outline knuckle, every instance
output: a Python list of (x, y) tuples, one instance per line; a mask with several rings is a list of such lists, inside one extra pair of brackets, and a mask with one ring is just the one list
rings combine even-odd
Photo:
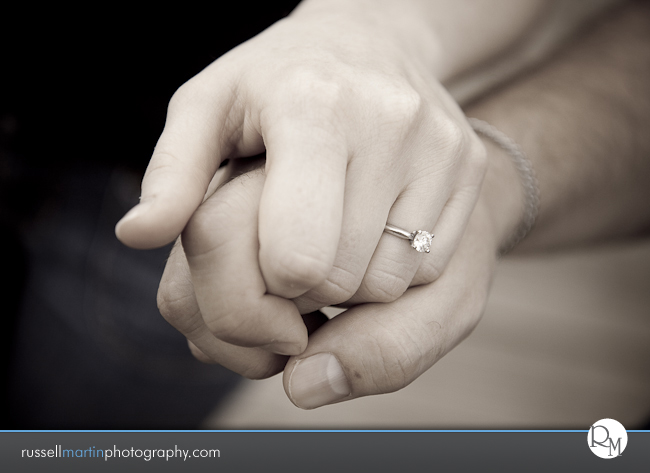
[(373, 302), (392, 302), (398, 299), (408, 288), (410, 281), (408, 281), (401, 275), (391, 272), (377, 269), (373, 269), (367, 273), (363, 284), (366, 290), (370, 296)]
[(347, 301), (353, 297), (361, 283), (361, 277), (341, 267), (335, 265), (326, 280), (321, 285), (305, 294), (304, 297), (314, 302), (318, 303), (321, 307), (338, 304)]
[(274, 265), (275, 272), (274, 276), (283, 284), (290, 286), (314, 287), (325, 281), (331, 269), (331, 264), (328, 260), (327, 256), (317, 249), (310, 251), (303, 249), (303, 251), (286, 251), (282, 254), (278, 255), (276, 265)]
[(277, 110), (288, 111), (291, 116), (298, 117), (303, 126), (321, 128), (329, 133), (338, 132), (343, 112), (346, 108), (345, 104), (350, 102), (345, 97), (350, 95), (346, 79), (339, 77), (325, 77), (308, 67), (296, 66), (287, 73), (281, 89), (281, 93), (277, 94)]
[(285, 83), (287, 93), (310, 106), (317, 105), (327, 109), (334, 109), (341, 103), (344, 93), (343, 81), (327, 78), (307, 67), (297, 66), (289, 73), (289, 78)]
[(455, 156), (461, 155), (467, 141), (469, 125), (464, 125), (459, 118), (450, 111), (442, 107), (433, 105), (427, 108), (427, 117), (428, 129), (431, 130), (430, 141), (431, 145), (445, 154)]
[(198, 308), (192, 291), (185, 282), (180, 282), (173, 280), (169, 280), (161, 282), (157, 295), (157, 306), (163, 318), (174, 327), (183, 327), (188, 323), (190, 318), (197, 312)]
[(374, 80), (368, 87), (369, 91), (361, 90), (356, 94), (366, 100), (363, 106), (365, 110), (369, 110), (372, 115), (369, 120), (374, 124), (373, 129), (368, 137), (368, 146), (372, 146), (373, 141), (380, 140), (392, 147), (401, 145), (407, 137), (418, 125), (423, 120), (426, 107), (425, 102), (420, 94), (408, 83), (395, 83), (382, 78)]
[(419, 118), (423, 110), (423, 100), (421, 95), (409, 85), (393, 85), (386, 88), (382, 91), (381, 110), (384, 116), (394, 121), (396, 121), (408, 127)]
[(445, 116), (444, 118), (437, 121), (436, 128), (439, 142), (442, 148), (447, 150), (450, 155), (454, 157), (462, 157), (466, 150), (467, 139), (465, 132), (461, 126), (457, 121), (450, 117)]

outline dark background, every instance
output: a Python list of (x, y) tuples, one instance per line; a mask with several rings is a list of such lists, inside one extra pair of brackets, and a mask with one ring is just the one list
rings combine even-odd
[(119, 8), (105, 2), (75, 7), (3, 6), (0, 16), (0, 39), (2, 46), (0, 85), (0, 247), (3, 253), (1, 351), (3, 388), (0, 400), (0, 428), (193, 428), (236, 383), (239, 378), (217, 367), (198, 364), (190, 358), (184, 340), (156, 313), (155, 293), (168, 249), (139, 252), (122, 247), (113, 235), (113, 227), (124, 211), (137, 202), (138, 182), (163, 127), (167, 104), (174, 91), (215, 59), (289, 13), (298, 1), (214, 2), (208, 7), (177, 2), (148, 10)]

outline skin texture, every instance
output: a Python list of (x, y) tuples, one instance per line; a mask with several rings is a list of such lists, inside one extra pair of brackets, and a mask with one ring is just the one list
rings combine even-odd
[[(416, 287), (400, 288), (401, 296), (379, 302), (361, 293), (350, 278), (337, 286), (355, 303), (347, 312), (327, 322), (311, 314), (303, 325), (299, 313), (307, 314), (316, 306), (342, 302), (330, 294), (290, 287), (284, 296), (272, 288), (264, 271), (263, 232), (249, 231), (257, 225), (262, 226), (265, 202), (277, 202), (266, 194), (274, 163), (265, 168), (239, 175), (207, 197), (189, 221), (169, 261), (158, 293), (162, 315), (187, 336), (194, 354), (203, 361), (217, 362), (250, 378), (267, 377), (284, 369), (285, 391), (297, 406), (307, 408), (400, 389), (411, 382), (469, 334), (480, 319), (497, 262), (496, 249), (509, 237), (521, 219), (524, 195), (509, 157), (491, 143), (486, 143), (488, 161), (481, 159), (485, 180), (465, 230), (459, 233), (443, 265), (422, 258), (415, 273), (430, 273), (432, 282), (422, 279)], [(535, 165), (543, 194), (539, 222), (521, 249), (537, 250), (606, 238), (633, 235), (648, 227), (649, 217), (650, 144), (645, 130), (650, 120), (648, 90), (643, 79), (649, 69), (648, 6), (634, 3), (541, 68), (471, 107), (466, 113), (489, 121), (520, 143)], [(360, 202), (377, 200), (373, 187), (364, 187), (363, 172), (344, 182), (345, 196), (358, 191)], [(405, 241), (379, 233), (374, 252), (379, 252), (382, 241), (409, 249)], [(337, 248), (353, 248), (357, 232), (341, 233)], [(307, 327), (321, 326), (310, 335), (305, 349), (298, 338), (307, 336)], [(343, 211), (342, 228), (357, 223), (357, 218), (346, 219)], [(358, 254), (349, 250), (343, 259), (354, 260)], [(392, 264), (403, 262), (404, 255), (397, 252)], [(226, 169), (218, 180), (228, 181), (227, 172), (238, 172)], [(278, 227), (286, 222), (276, 218), (270, 222)]]
[[(196, 287), (196, 297), (207, 324), (218, 339), (242, 346), (263, 346), (281, 354), (299, 354), (307, 345), (307, 334), (298, 316), (330, 303), (390, 302), (398, 298), (410, 286), (431, 282), (441, 274), (458, 244), (477, 199), (486, 166), (484, 148), (439, 80), (460, 74), (474, 63), (496, 54), (520, 36), (541, 10), (538, 1), (501, 2), (491, 7), (466, 8), (456, 2), (354, 2), (308, 0), (290, 16), (226, 54), (180, 88), (170, 102), (166, 124), (142, 183), (142, 201), (118, 225), (115, 232), (126, 245), (147, 249), (173, 241), (181, 232)], [(215, 230), (210, 221), (244, 203), (246, 196), (200, 205), (219, 164), (226, 159), (255, 155), (266, 151), (265, 176), (256, 219), (240, 220), (242, 244), (226, 245), (233, 228), (224, 225)], [(425, 260), (401, 240), (382, 234), (386, 221), (410, 231), (420, 229), (438, 234), (435, 253)], [(220, 290), (199, 282), (225, 279), (226, 268), (239, 274)], [(447, 21), (472, 31), (461, 43)], [(231, 305), (219, 303), (226, 289), (241, 302)], [(298, 309), (285, 301), (299, 298)]]
[(632, 2), (612, 14), (609, 21), (602, 20), (593, 32), (578, 39), (545, 67), (509, 86), (505, 86), (496, 100), (488, 99), (474, 105), (468, 114), (488, 121), (516, 140), (532, 160), (538, 177), (542, 203), (534, 231), (518, 246), (517, 253), (554, 250), (624, 237), (646, 235), (649, 228), (650, 202), (650, 159), (650, 134), (646, 133), (650, 119), (650, 98), (646, 81), (650, 70), (650, 23), (647, 2)]

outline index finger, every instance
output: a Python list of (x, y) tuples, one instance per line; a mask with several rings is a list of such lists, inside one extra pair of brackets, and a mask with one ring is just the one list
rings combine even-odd
[(303, 351), (307, 341), (307, 330), (294, 303), (288, 300), (268, 293), (258, 264), (257, 214), (264, 181), (264, 172), (259, 169), (231, 181), (206, 200), (192, 217), (182, 235), (182, 240), (189, 265), (196, 298), (206, 324), (214, 335), (221, 340), (240, 346), (263, 347), (280, 354), (297, 354)]
[(140, 249), (155, 248), (173, 241), (182, 231), (191, 216), (201, 203), (211, 180), (221, 162), (239, 152), (255, 154), (263, 149), (261, 138), (253, 137), (248, 141), (246, 151), (239, 146), (243, 135), (244, 108), (237, 102), (237, 91), (218, 83), (219, 76), (210, 78), (210, 84), (203, 84), (207, 81), (199, 75), (178, 89), (170, 101), (165, 127), (155, 149), (142, 182), (142, 191), (140, 203), (124, 216), (116, 226), (116, 236), (127, 246)]

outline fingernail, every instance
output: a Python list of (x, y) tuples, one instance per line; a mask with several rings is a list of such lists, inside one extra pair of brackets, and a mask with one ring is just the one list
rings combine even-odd
[(298, 361), (294, 365), (289, 381), (289, 397), (296, 406), (305, 409), (311, 409), (335, 402), (352, 394), (347, 379), (336, 357), (329, 353), (320, 353)]

